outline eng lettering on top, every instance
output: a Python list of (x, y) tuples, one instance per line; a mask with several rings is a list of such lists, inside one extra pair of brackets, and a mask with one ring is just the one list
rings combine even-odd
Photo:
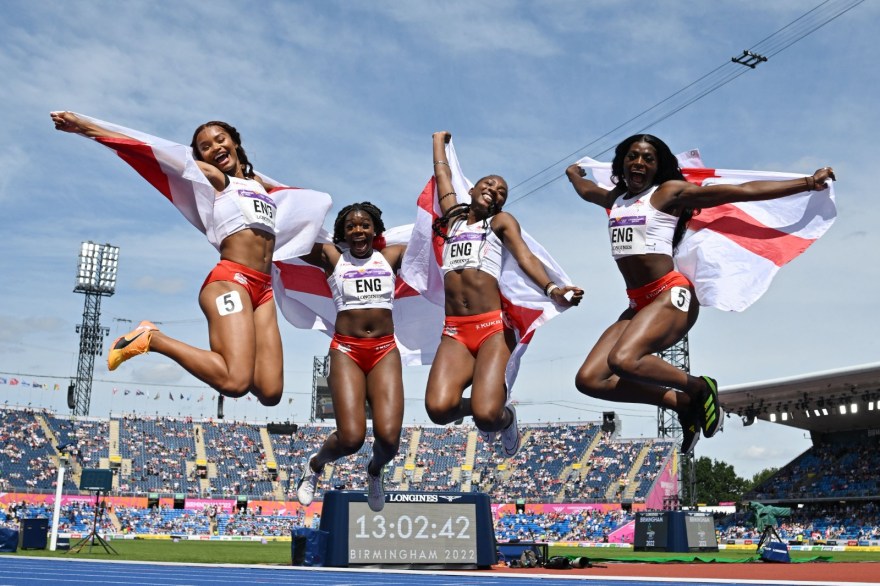
[(644, 254), (646, 248), (645, 244), (646, 240), (646, 216), (626, 216), (619, 218), (611, 218), (609, 221), (609, 232), (613, 254), (618, 255), (627, 255)]
[(485, 238), (485, 234), (481, 232), (463, 232), (454, 236), (447, 242), (445, 250), (446, 262), (447, 266), (452, 267), (467, 267), (471, 261), (478, 261), (477, 257), (479, 253), (480, 244)]
[(269, 196), (254, 191), (242, 189), (238, 191), (238, 204), (242, 214), (247, 224), (260, 224), (268, 227), (274, 230), (275, 226), (276, 212), (276, 206), (273, 200)]
[(344, 300), (348, 304), (364, 304), (385, 298), (392, 286), (391, 273), (385, 268), (369, 268), (367, 269), (346, 271), (341, 277)]

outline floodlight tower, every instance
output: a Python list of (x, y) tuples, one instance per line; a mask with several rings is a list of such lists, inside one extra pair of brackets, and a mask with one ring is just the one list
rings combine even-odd
[[(696, 482), (693, 452), (686, 454), (681, 454), (679, 460), (679, 477), (680, 503), (692, 505), (696, 503)], [(665, 438), (672, 438), (680, 444), (683, 434), (681, 425), (675, 412), (664, 408), (658, 408), (657, 416), (658, 436)], [(690, 372), (688, 335), (685, 335), (681, 340), (666, 350), (659, 353), (660, 357), (674, 366), (686, 372)]]
[(102, 354), (103, 338), (109, 334), (109, 328), (100, 326), (100, 303), (103, 296), (112, 296), (115, 292), (119, 253), (119, 248), (108, 244), (97, 244), (90, 241), (82, 243), (74, 292), (85, 294), (84, 307), (81, 324), (76, 326), (76, 332), (80, 334), (80, 342), (77, 375), (71, 382), (68, 392), (68, 406), (74, 415), (88, 416), (93, 377), (95, 356)]

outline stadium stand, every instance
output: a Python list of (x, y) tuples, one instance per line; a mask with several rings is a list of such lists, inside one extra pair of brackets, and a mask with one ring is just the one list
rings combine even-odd
[[(294, 527), (319, 523), (319, 515), (293, 504), (295, 487), (306, 458), (316, 451), (333, 426), (322, 424), (300, 425), (292, 435), (270, 435), (265, 425), (238, 422), (130, 416), (74, 418), (36, 410), (1, 408), (0, 413), (0, 491), (15, 495), (16, 501), (0, 500), (0, 525), (12, 527), (24, 517), (51, 517), (53, 511), (42, 499), (54, 492), (60, 458), (59, 445), (74, 445), (63, 490), (60, 531), (88, 532), (95, 516), (93, 496), (76, 489), (82, 468), (112, 468), (114, 481), (111, 497), (152, 503), (148, 506), (110, 505), (99, 529), (107, 533), (242, 536), (284, 536)], [(482, 441), (472, 425), (405, 427), (399, 454), (386, 468), (386, 490), (486, 491), (499, 508), (496, 530), (499, 540), (602, 541), (633, 518), (630, 506), (644, 502), (677, 447), (672, 440), (626, 439), (601, 431), (601, 422), (569, 424), (522, 424), (523, 446), (518, 456), (507, 460)], [(879, 541), (880, 537), (880, 435), (872, 429), (814, 433), (814, 445), (747, 495), (745, 499), (792, 506), (792, 515), (781, 522), (779, 530), (784, 539), (813, 543)], [(328, 466), (317, 496), (333, 488), (363, 489), (370, 446), (369, 439), (357, 454)], [(719, 521), (721, 539), (757, 539), (746, 507), (741, 512)], [(224, 499), (238, 506), (198, 505), (199, 499)], [(572, 508), (545, 509), (553, 504), (580, 503)], [(257, 503), (281, 502), (263, 512)], [(524, 503), (522, 512), (512, 512), (514, 503)]]

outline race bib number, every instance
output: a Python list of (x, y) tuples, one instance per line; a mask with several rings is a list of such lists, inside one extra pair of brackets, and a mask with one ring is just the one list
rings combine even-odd
[(623, 218), (609, 219), (609, 232), (613, 256), (624, 256), (645, 254), (646, 248), (646, 218), (643, 216), (628, 216)]
[(381, 268), (373, 268), (364, 270), (349, 271), (342, 276), (342, 288), (344, 305), (359, 305), (375, 303), (390, 300), (393, 289), (392, 274), (386, 270)]
[(679, 286), (671, 288), (671, 302), (675, 307), (684, 312), (688, 312), (691, 300), (691, 291), (687, 288)]
[(249, 190), (239, 189), (237, 202), (247, 225), (261, 224), (274, 231), (275, 227), (276, 206), (273, 200), (266, 195)]
[(453, 269), (476, 268), (480, 266), (480, 261), (479, 254), (482, 250), (481, 244), (486, 236), (481, 232), (463, 232), (452, 237), (445, 245), (443, 253), (444, 257), (444, 266), (449, 269)]
[(216, 298), (216, 304), (220, 315), (224, 316), (240, 312), (243, 310), (243, 304), (240, 295), (238, 291), (232, 291), (222, 294)]

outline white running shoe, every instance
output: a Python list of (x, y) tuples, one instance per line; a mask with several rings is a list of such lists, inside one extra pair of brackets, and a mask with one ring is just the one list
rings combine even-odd
[(367, 465), (367, 480), (368, 488), (367, 492), (368, 500), (368, 504), (371, 510), (375, 512), (379, 512), (383, 510), (385, 502), (384, 485), (384, 468), (380, 471), (378, 475), (374, 476), (370, 474), (369, 470), (372, 460)]
[(297, 486), (297, 498), (300, 504), (306, 506), (312, 503), (317, 489), (317, 486), (321, 472), (314, 472), (311, 467), (311, 460), (317, 456), (313, 453), (306, 461), (303, 470), (302, 475)]
[(521, 437), (518, 430), (517, 414), (514, 406), (511, 405), (506, 407), (511, 413), (512, 420), (508, 427), (501, 431), (501, 441), (504, 452), (507, 457), (512, 457), (516, 455), (520, 448), (521, 442)]

